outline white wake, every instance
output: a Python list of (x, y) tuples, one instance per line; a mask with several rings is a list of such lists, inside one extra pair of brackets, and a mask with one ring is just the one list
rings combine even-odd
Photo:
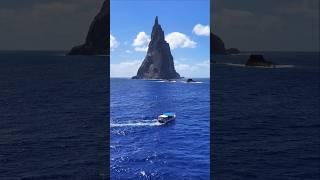
[(138, 120), (130, 121), (123, 123), (112, 123), (111, 122), (110, 127), (131, 127), (148, 126), (158, 126), (162, 125), (161, 123), (157, 122), (157, 120), (155, 119), (153, 120)]
[(220, 63), (222, 64), (230, 66), (240, 67), (249, 68), (274, 68), (278, 69), (283, 68), (293, 68), (296, 66), (292, 65), (281, 65), (265, 66), (247, 66), (244, 64), (228, 63)]

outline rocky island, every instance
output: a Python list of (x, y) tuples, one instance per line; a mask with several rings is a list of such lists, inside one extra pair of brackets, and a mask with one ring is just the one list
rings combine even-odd
[(84, 44), (77, 46), (73, 47), (69, 53), (67, 54), (70, 55), (108, 55), (110, 51), (108, 45), (110, 40), (109, 31), (110, 18), (109, 17), (110, 10), (109, 5), (110, 4), (105, 1), (104, 1), (103, 5), (100, 11), (96, 16), (91, 24)]
[(173, 59), (170, 48), (169, 44), (165, 40), (164, 32), (161, 26), (158, 22), (158, 17), (156, 17), (151, 36), (151, 40), (148, 46), (148, 50), (146, 56), (139, 69), (136, 76), (132, 77), (132, 79), (169, 79), (167, 80), (174, 79), (179, 79), (180, 75), (176, 72)]
[(252, 56), (251, 54), (248, 60), (245, 65), (248, 66), (255, 66), (268, 67), (275, 66), (275, 64), (271, 63), (273, 62), (267, 61), (265, 60), (263, 56), (264, 55), (259, 55), (253, 54)]

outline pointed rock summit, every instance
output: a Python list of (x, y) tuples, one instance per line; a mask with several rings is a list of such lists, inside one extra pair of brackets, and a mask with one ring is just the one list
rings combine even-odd
[(171, 53), (169, 44), (165, 41), (164, 31), (162, 30), (161, 26), (158, 21), (158, 17), (156, 17), (151, 36), (151, 40), (148, 46), (148, 50), (146, 56), (139, 69), (136, 76), (132, 77), (132, 79), (179, 79), (180, 75), (176, 72), (174, 65), (173, 57)]

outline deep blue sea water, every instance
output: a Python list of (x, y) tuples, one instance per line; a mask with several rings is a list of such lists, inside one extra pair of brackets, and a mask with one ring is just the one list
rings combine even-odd
[[(136, 80), (116, 78), (112, 78), (110, 83), (111, 93), (110, 103), (111, 107), (111, 126), (110, 159), (111, 179), (181, 179), (185, 180), (192, 179), (209, 179), (210, 169), (210, 79), (195, 79), (203, 83), (190, 83)], [(162, 113), (167, 111), (176, 113), (177, 117), (175, 122), (165, 125), (159, 125), (154, 119)]]
[[(104, 57), (63, 56), (64, 52), (0, 52), (0, 179), (100, 179), (106, 177), (108, 147), (106, 142), (108, 119), (108, 82), (107, 75), (108, 65)], [(212, 140), (214, 157), (212, 163), (214, 179), (320, 179), (320, 137), (319, 86), (320, 80), (319, 53), (265, 53), (265, 58), (280, 65), (276, 69), (262, 68), (246, 68), (241, 65), (246, 61), (249, 55), (219, 56), (214, 70), (213, 122), (212, 131), (214, 136)], [(112, 179), (209, 179), (209, 79), (198, 79), (202, 84), (191, 84), (119, 79), (111, 79), (111, 147), (110, 167)], [(160, 127), (153, 119), (159, 114), (166, 111), (172, 111), (177, 113), (177, 122)]]
[(0, 52), (0, 179), (101, 179), (106, 177), (108, 160), (107, 155), (107, 135), (106, 131), (109, 120), (108, 115), (108, 84), (109, 80), (107, 74), (109, 67), (105, 57), (64, 56), (64, 52), (12, 52)]
[(276, 68), (247, 68), (242, 66), (248, 58), (248, 54), (216, 57), (217, 63), (214, 68), (213, 113), (213, 165), (213, 177), (218, 180), (233, 179), (286, 179), (290, 180), (299, 179), (320, 179), (320, 105), (319, 100), (320, 66), (319, 53), (270, 52), (264, 54), (265, 58), (280, 65)]

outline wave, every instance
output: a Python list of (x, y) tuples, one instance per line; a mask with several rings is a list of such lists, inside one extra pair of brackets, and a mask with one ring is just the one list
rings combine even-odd
[(177, 82), (178, 81), (172, 80), (173, 81), (163, 80), (158, 81), (160, 80), (154, 82), (160, 82), (173, 83)]
[(218, 63), (221, 64), (230, 66), (241, 67), (246, 67), (246, 65), (245, 64), (241, 64), (229, 63)]
[(231, 66), (237, 67), (252, 68), (274, 68), (278, 69), (283, 68), (293, 68), (296, 66), (292, 65), (277, 65), (266, 67), (268, 66), (247, 66), (244, 64), (228, 63), (219, 63), (221, 64)]
[(160, 123), (155, 119), (151, 120), (139, 120), (129, 121), (125, 123), (112, 123), (111, 122), (110, 127), (131, 127), (148, 126), (157, 126), (164, 125)]
[(181, 81), (182, 83), (193, 84), (201, 84), (205, 82), (195, 81), (197, 82), (191, 82)]
[(293, 68), (296, 66), (294, 65), (275, 65), (275, 68)]
[(204, 82), (200, 82), (196, 81), (198, 82), (186, 82), (188, 83), (201, 84)]

